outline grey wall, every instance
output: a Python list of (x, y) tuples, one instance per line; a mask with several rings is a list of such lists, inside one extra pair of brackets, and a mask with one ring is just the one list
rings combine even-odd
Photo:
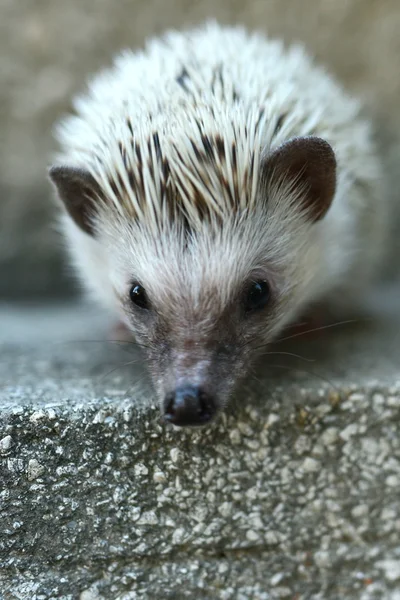
[(1, 0), (0, 28), (0, 296), (19, 296), (31, 298), (43, 294), (65, 294), (72, 285), (60, 260), (61, 252), (57, 236), (50, 227), (51, 215), (50, 187), (46, 179), (46, 169), (53, 146), (51, 135), (52, 122), (68, 109), (71, 95), (80, 90), (87, 74), (109, 63), (113, 53), (122, 47), (141, 44), (146, 36), (161, 32), (164, 28), (198, 23), (212, 15), (228, 23), (238, 22), (258, 27), (289, 40), (300, 39), (352, 90), (365, 98), (367, 108), (376, 120), (379, 137), (387, 167), (391, 193), (397, 195), (396, 171), (400, 162), (400, 4), (398, 0), (270, 0), (220, 0), (172, 0), (35, 0)]

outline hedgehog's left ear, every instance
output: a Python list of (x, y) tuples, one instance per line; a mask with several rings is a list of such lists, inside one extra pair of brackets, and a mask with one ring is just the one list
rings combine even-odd
[(324, 217), (333, 199), (336, 187), (336, 159), (332, 148), (325, 140), (312, 136), (294, 138), (287, 141), (266, 157), (262, 169), (262, 176), (268, 190), (288, 184), (295, 193), (298, 189), (300, 202), (312, 221), (317, 221)]
[(88, 234), (93, 235), (93, 217), (95, 210), (95, 205), (99, 198), (102, 198), (102, 192), (100, 186), (89, 172), (81, 168), (62, 166), (54, 166), (49, 169), (49, 176), (56, 188), (59, 197), (63, 202), (68, 213), (79, 227)]

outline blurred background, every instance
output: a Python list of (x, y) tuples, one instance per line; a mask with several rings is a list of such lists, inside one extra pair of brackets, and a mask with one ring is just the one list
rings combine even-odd
[[(146, 37), (160, 33), (167, 28), (193, 25), (214, 17), (224, 23), (245, 25), (291, 41), (300, 41), (352, 91), (364, 99), (366, 110), (376, 122), (377, 138), (384, 162), (388, 192), (400, 200), (400, 0), (49, 0), (0, 0), (0, 299), (35, 300), (45, 296), (65, 298), (76, 292), (74, 281), (66, 267), (59, 237), (54, 228), (54, 209), (51, 189), (45, 173), (55, 147), (52, 138), (52, 125), (70, 106), (70, 98), (83, 88), (86, 76), (109, 64), (114, 53), (125, 47), (141, 45)], [(394, 257), (398, 256), (397, 225), (394, 221), (392, 241), (395, 245)]]

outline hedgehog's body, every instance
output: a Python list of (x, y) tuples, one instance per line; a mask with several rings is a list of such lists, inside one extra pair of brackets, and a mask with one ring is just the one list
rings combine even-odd
[[(358, 103), (346, 96), (325, 73), (313, 65), (299, 47), (285, 52), (281, 44), (236, 30), (210, 26), (183, 34), (175, 33), (150, 43), (144, 53), (124, 53), (113, 68), (92, 81), (89, 94), (76, 102), (77, 116), (68, 118), (58, 131), (63, 153), (51, 174), (69, 211), (64, 223), (71, 251), (85, 284), (104, 303), (118, 311), (140, 340), (146, 340), (155, 384), (160, 396), (189, 384), (222, 405), (237, 379), (231, 373), (235, 365), (241, 374), (254, 353), (309, 304), (329, 299), (335, 306), (351, 304), (368, 283), (381, 250), (385, 224), (385, 208), (379, 189), (379, 166), (372, 149), (368, 125), (360, 119)], [(272, 299), (264, 314), (235, 310), (249, 281), (268, 281)], [(130, 283), (139, 281), (146, 291), (147, 310), (128, 309)], [(217, 378), (225, 384), (226, 390), (218, 389)]]

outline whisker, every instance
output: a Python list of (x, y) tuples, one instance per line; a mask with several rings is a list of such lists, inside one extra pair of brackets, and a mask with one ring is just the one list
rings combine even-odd
[(278, 343), (298, 337), (311, 333), (344, 325), (363, 321), (360, 319), (350, 319), (352, 320), (347, 320), (334, 323), (323, 326), (310, 329), (303, 332), (299, 332), (295, 334), (282, 338), (275, 340), (274, 339), (274, 343)]
[[(283, 351), (267, 351), (262, 354), (262, 356), (273, 355), (283, 355), (293, 357), (304, 361), (305, 362), (314, 362), (317, 360), (315, 359), (307, 358), (302, 356), (295, 353)], [(254, 348), (257, 349), (259, 348)]]
[(255, 368), (251, 366), (249, 372), (252, 378), (255, 379), (258, 383), (262, 384), (261, 380), (257, 377), (255, 373)]
[(76, 339), (78, 340), (69, 340), (65, 341), (53, 342), (53, 345), (79, 344), (83, 344), (98, 343), (105, 344), (109, 343), (118, 345), (122, 347), (124, 346), (141, 348), (150, 349), (150, 346), (144, 344), (139, 342), (126, 340), (111, 340), (107, 339), (91, 340), (82, 340)]
[(100, 380), (99, 378), (98, 383), (102, 383), (104, 379), (119, 369), (122, 368), (136, 364), (139, 362), (139, 359), (130, 361), (127, 362), (119, 365), (115, 367), (109, 371), (104, 374), (102, 374)]
[(128, 396), (130, 391), (135, 387), (139, 385), (148, 377), (147, 374), (143, 374), (140, 378), (138, 378), (135, 382), (130, 385), (124, 393), (124, 396)]
[(340, 392), (340, 390), (337, 385), (336, 385), (330, 380), (321, 375), (309, 370), (305, 369), (293, 368), (289, 366), (281, 365), (269, 365), (273, 368), (278, 368), (301, 373), (306, 373), (323, 381), (328, 384), (336, 390), (334, 391)]

